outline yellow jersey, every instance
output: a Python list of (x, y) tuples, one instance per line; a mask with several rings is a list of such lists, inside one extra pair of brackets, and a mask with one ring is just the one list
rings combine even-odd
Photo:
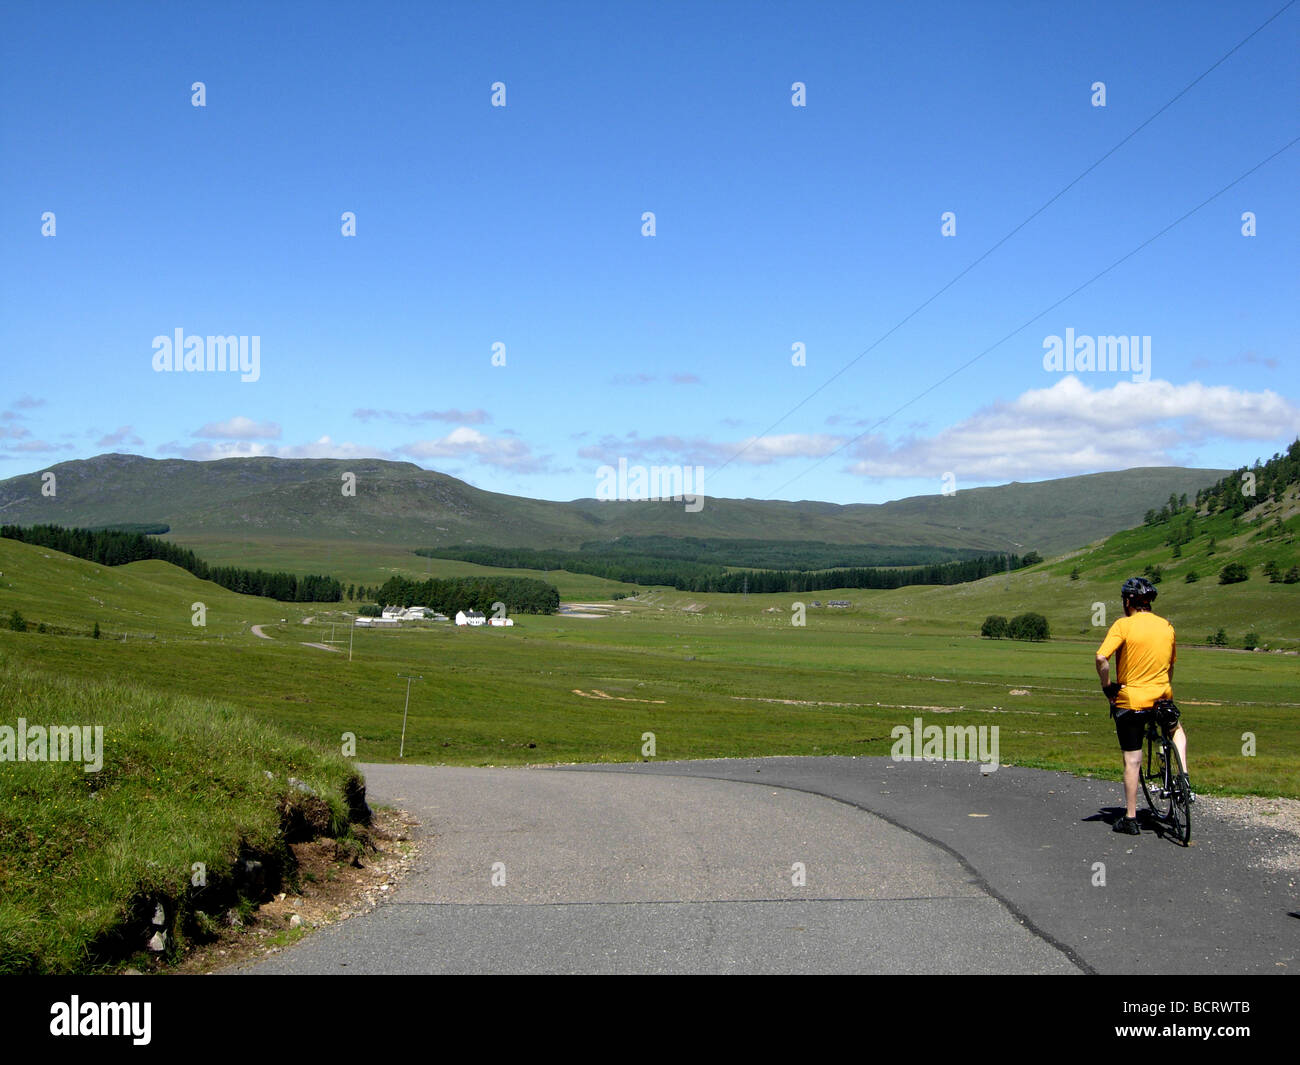
[(1115, 704), (1122, 709), (1139, 710), (1148, 708), (1161, 698), (1172, 698), (1170, 671), (1176, 659), (1175, 629), (1167, 620), (1147, 611), (1136, 611), (1131, 615), (1118, 619), (1110, 628), (1096, 654), (1108, 658), (1114, 653), (1116, 661), (1114, 680), (1122, 685)]

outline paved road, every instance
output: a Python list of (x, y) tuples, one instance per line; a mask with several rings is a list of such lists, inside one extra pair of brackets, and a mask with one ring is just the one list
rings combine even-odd
[[(1283, 972), (1300, 969), (1296, 884), (1250, 865), (1251, 832), (1200, 819), (1197, 845), (1185, 850), (1149, 832), (1137, 838), (1113, 834), (1108, 823), (1117, 784), (1005, 767), (986, 777), (965, 763), (897, 763), (881, 758), (782, 758), (528, 769), (364, 765), (372, 800), (398, 804), (420, 817), (427, 839), (422, 864), (377, 911), (314, 934), (295, 948), (251, 967), (260, 973), (616, 973), (731, 972), (1048, 973)], [(804, 866), (806, 884), (793, 884), (795, 862)], [(504, 884), (491, 883), (497, 862)]]

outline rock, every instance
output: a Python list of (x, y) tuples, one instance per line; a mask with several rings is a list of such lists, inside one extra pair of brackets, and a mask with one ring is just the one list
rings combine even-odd
[(232, 908), (225, 914), (224, 923), (229, 927), (242, 927), (243, 923), (237, 910)]
[(294, 929), (299, 928), (303, 923), (300, 915), (295, 913), (289, 918), (289, 928)]
[(1028, 690), (1024, 689), (1012, 689), (1008, 694), (1015, 696), (1022, 696), (1031, 694)]
[(247, 893), (257, 897), (261, 896), (265, 882), (265, 872), (262, 862), (250, 859), (246, 859), (235, 864), (235, 873), (237, 881), (245, 888)]
[(120, 975), (129, 976), (139, 976), (144, 974), (141, 971), (133, 967), (125, 970)]
[(162, 927), (166, 925), (166, 920), (165, 909), (162, 903), (158, 902), (151, 922), (154, 927)]
[(147, 949), (152, 952), (159, 953), (166, 951), (167, 933), (161, 929), (153, 935), (148, 942)]
[(294, 777), (289, 777), (288, 782), (290, 786), (308, 795), (315, 797), (318, 793), (304, 782)]

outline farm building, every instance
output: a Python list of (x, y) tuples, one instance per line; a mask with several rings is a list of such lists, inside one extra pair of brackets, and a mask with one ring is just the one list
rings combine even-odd
[(471, 610), (467, 612), (461, 611), (456, 614), (455, 623), (459, 626), (481, 626), (485, 624), (486, 620), (485, 615), (478, 611)]
[(514, 622), (512, 618), (496, 617), (492, 617), (488, 622), (490, 626), (498, 627), (513, 626)]
[(377, 618), (360, 616), (355, 619), (354, 625), (358, 627), (393, 628), (400, 627), (400, 619), (396, 617), (381, 617)]

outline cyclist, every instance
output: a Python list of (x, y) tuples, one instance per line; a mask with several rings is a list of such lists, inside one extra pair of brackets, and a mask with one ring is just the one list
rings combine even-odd
[[(1121, 596), (1125, 615), (1111, 626), (1095, 657), (1095, 665), (1104, 692), (1110, 701), (1124, 763), (1123, 773), (1126, 814), (1113, 825), (1115, 831), (1135, 835), (1140, 833), (1136, 818), (1136, 804), (1144, 733), (1153, 704), (1160, 699), (1172, 699), (1172, 681), (1176, 656), (1175, 630), (1169, 622), (1151, 612), (1151, 604), (1158, 594), (1155, 586), (1144, 577), (1133, 577), (1122, 583)], [(1186, 736), (1181, 724), (1176, 724), (1171, 737), (1187, 772)], [(1116, 682), (1111, 683), (1109, 657), (1116, 656)]]

